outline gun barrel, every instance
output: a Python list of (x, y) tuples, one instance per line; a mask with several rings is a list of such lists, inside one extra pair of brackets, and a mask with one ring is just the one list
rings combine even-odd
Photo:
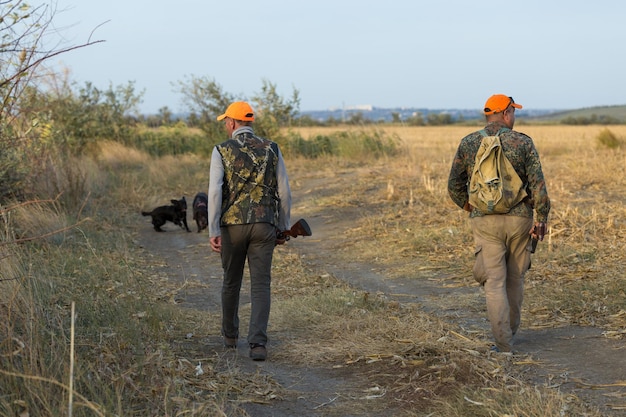
[(531, 253), (535, 253), (537, 247), (538, 241), (538, 239), (536, 238), (532, 238), (531, 243)]

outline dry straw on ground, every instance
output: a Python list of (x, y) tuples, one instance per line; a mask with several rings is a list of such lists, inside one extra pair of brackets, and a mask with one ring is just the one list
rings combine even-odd
[[(604, 147), (594, 139), (604, 127), (519, 126), (518, 129), (532, 136), (541, 155), (553, 207), (549, 221), (550, 232), (534, 257), (535, 266), (527, 275), (527, 295), (523, 313), (524, 321), (530, 329), (581, 324), (604, 327), (606, 337), (624, 338), (626, 319), (623, 301), (626, 294), (623, 265), (626, 210), (623, 206), (626, 159), (623, 150)], [(344, 246), (335, 253), (347, 260), (380, 265), (392, 276), (419, 279), (434, 279), (451, 286), (472, 286), (471, 269), (473, 250), (466, 214), (454, 206), (447, 196), (446, 185), (450, 164), (460, 138), (475, 129), (466, 127), (423, 128), (398, 127), (385, 130), (400, 137), (404, 146), (402, 155), (388, 161), (368, 161), (360, 167), (334, 160), (331, 176), (345, 177), (344, 187), (327, 188), (317, 210), (351, 208), (355, 223)], [(317, 166), (305, 163), (296, 167), (296, 177), (309, 175)], [(470, 309), (477, 308), (475, 297), (468, 296), (453, 301)], [(361, 342), (360, 348), (352, 347), (352, 351), (379, 352), (378, 348)], [(626, 127), (614, 127), (617, 137), (626, 138)], [(324, 335), (340, 335), (342, 331), (324, 329)], [(332, 337), (331, 346), (338, 340)], [(429, 333), (421, 327), (420, 332)]]
[[(35, 313), (63, 334), (69, 300), (79, 299), (79, 327), (81, 342), (77, 391), (93, 393), (90, 400), (111, 406), (118, 413), (143, 407), (165, 415), (244, 415), (245, 403), (276, 403), (291, 393), (265, 373), (247, 373), (229, 366), (199, 338), (186, 338), (186, 333), (205, 334), (211, 329), (219, 329), (219, 312), (181, 310), (177, 305), (180, 294), (207, 291), (195, 276), (172, 281), (165, 261), (138, 250), (128, 232), (137, 223), (138, 211), (146, 204), (169, 200), (182, 192), (188, 196), (207, 184), (208, 162), (193, 156), (156, 159), (110, 145), (104, 148), (98, 164), (102, 177), (95, 182), (107, 190), (92, 196), (101, 217), (38, 247), (11, 265), (35, 284), (52, 293), (51, 299), (22, 301), (27, 292), (2, 300), (15, 316)], [(397, 415), (485, 416), (502, 415), (601, 415), (588, 409), (576, 398), (524, 381), (524, 371), (534, 365), (532, 358), (487, 355), (486, 335), (469, 332), (414, 305), (395, 302), (355, 289), (323, 270), (311, 270), (295, 252), (279, 250), (276, 257), (273, 292), (272, 330), (282, 338), (282, 350), (272, 352), (272, 360), (281, 365), (322, 368), (357, 384), (353, 396), (322, 405), (318, 412), (328, 415), (383, 413), (391, 409)], [(312, 190), (306, 207), (297, 207), (300, 216), (325, 216), (329, 211), (347, 216), (350, 226), (336, 238), (342, 243), (332, 254), (334, 260), (374, 265), (390, 277), (430, 280), (447, 287), (471, 287), (472, 244), (466, 215), (450, 202), (445, 187), (452, 156), (461, 137), (474, 129), (467, 126), (431, 128), (385, 127), (402, 140), (402, 152), (396, 157), (348, 160), (325, 157), (315, 160), (287, 160), (294, 191)], [(601, 127), (523, 126), (517, 127), (533, 137), (540, 152), (553, 204), (549, 235), (534, 258), (537, 265), (528, 274), (524, 321), (528, 327), (545, 327), (592, 323), (605, 329), (607, 337), (622, 338), (626, 324), (623, 260), (626, 211), (622, 205), (626, 162), (622, 149), (598, 147), (594, 139)], [(468, 295), (448, 302), (482, 315), (482, 303), (479, 297)], [(28, 231), (48, 224), (35, 213), (21, 216)], [(43, 385), (29, 385), (32, 397), (54, 401)], [(48, 369), (52, 379), (64, 380), (62, 370)], [(618, 137), (626, 137), (625, 127), (614, 127)], [(55, 363), (66, 363), (61, 348)], [(22, 304), (34, 306), (34, 311), (18, 310)], [(33, 353), (32, 363), (47, 363)], [(0, 399), (0, 405), (10, 409), (13, 403)], [(24, 369), (24, 374), (35, 374), (40, 369)], [(52, 304), (56, 309), (43, 312), (39, 311)]]

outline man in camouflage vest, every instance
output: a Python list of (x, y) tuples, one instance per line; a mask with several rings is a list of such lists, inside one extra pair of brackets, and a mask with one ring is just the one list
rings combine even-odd
[[(506, 95), (496, 94), (488, 99), (484, 108), (487, 124), (484, 129), (488, 135), (499, 135), (504, 153), (525, 185), (528, 196), (504, 214), (485, 214), (469, 204), (468, 186), (473, 171), (476, 154), (483, 137), (479, 130), (462, 138), (453, 161), (448, 180), (449, 195), (455, 204), (468, 211), (475, 244), (475, 262), (473, 270), (474, 278), (484, 287), (488, 316), (495, 341), (494, 351), (512, 352), (513, 337), (520, 326), (525, 271), (529, 270), (532, 245), (532, 239), (543, 240), (546, 230), (546, 224), (550, 208), (550, 203), (538, 153), (531, 138), (525, 134), (512, 130), (515, 122), (515, 110), (523, 107)], [(537, 217), (533, 223), (534, 211)]]
[(236, 348), (239, 335), (239, 321), (238, 310), (245, 263), (247, 258), (251, 283), (251, 313), (247, 339), (250, 349), (250, 357), (254, 360), (265, 360), (267, 355), (266, 345), (268, 341), (267, 330), (270, 311), (271, 271), (274, 247), (285, 242), (282, 237), (278, 238), (279, 233), (289, 230), (291, 202), (291, 193), (285, 164), (279, 146), (272, 141), (256, 136), (251, 126), (254, 119), (254, 111), (247, 102), (235, 102), (230, 105), (224, 114), (218, 116), (217, 121), (224, 121), (230, 139), (214, 147), (211, 159), (209, 189), (209, 226), (210, 244), (213, 251), (220, 253), (224, 271), (222, 291), (222, 333), (226, 347)]

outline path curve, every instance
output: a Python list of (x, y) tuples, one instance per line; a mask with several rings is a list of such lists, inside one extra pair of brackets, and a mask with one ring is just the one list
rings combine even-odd
[[(548, 386), (572, 393), (598, 408), (607, 416), (626, 416), (626, 410), (616, 407), (625, 403), (626, 387), (617, 385), (626, 379), (626, 354), (624, 342), (605, 338), (601, 329), (590, 327), (566, 327), (535, 330), (524, 328), (523, 322), (514, 346), (520, 353), (529, 355), (542, 365), (528, 367), (527, 378), (538, 385)], [(359, 212), (347, 208), (321, 214), (311, 214), (306, 217), (313, 231), (312, 237), (292, 239), (287, 245), (300, 254), (309, 268), (331, 274), (356, 288), (400, 302), (418, 303), (427, 312), (441, 316), (451, 322), (488, 333), (488, 325), (484, 317), (475, 317), (475, 313), (459, 310), (441, 309), (442, 299), (479, 291), (478, 287), (445, 288), (436, 281), (384, 277), (380, 268), (362, 263), (344, 263), (335, 254), (345, 243), (345, 233), (354, 223)], [(207, 337), (207, 349), (216, 352), (230, 365), (251, 373), (260, 370), (270, 375), (291, 393), (284, 401), (273, 402), (271, 407), (251, 403), (243, 406), (253, 416), (317, 415), (321, 407), (344, 395), (350, 397), (358, 388), (358, 381), (350, 381), (348, 377), (332, 370), (312, 367), (302, 368), (270, 360), (266, 362), (253, 362), (248, 359), (246, 347), (241, 343), (237, 352), (224, 351), (218, 329)], [(215, 311), (220, 311), (221, 266), (217, 255), (210, 252), (207, 233), (188, 233), (168, 224), (165, 233), (155, 233), (148, 222), (138, 232), (138, 244), (149, 253), (163, 261), (163, 270), (172, 280), (193, 281), (198, 285), (189, 286), (177, 295), (181, 307)], [(320, 177), (299, 181), (298, 191), (294, 193), (294, 216), (298, 216), (298, 207), (306, 208), (314, 196), (312, 190), (324, 187), (325, 179)], [(242, 291), (242, 302), (246, 302), (248, 290), (244, 287)], [(280, 341), (273, 341), (272, 349), (279, 348)]]

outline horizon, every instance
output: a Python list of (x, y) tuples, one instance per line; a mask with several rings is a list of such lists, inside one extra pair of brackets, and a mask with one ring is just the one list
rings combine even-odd
[[(358, 105), (350, 107), (307, 110), (299, 110), (298, 114), (311, 113), (326, 113), (345, 112), (356, 113), (361, 112), (365, 113), (369, 112), (401, 110), (407, 111), (416, 110), (423, 110), (431, 112), (440, 112), (453, 111), (467, 113), (476, 113), (477, 116), (483, 116), (482, 109), (460, 108), (440, 108), (418, 107), (382, 107), (367, 105)], [(589, 110), (596, 109), (624, 107), (626, 113), (626, 104), (618, 104), (616, 105), (605, 105), (567, 109), (548, 108), (528, 109), (521, 109), (516, 111), (523, 117), (525, 114), (544, 115)], [(177, 112), (173, 112), (174, 116), (188, 115), (192, 112), (188, 110)], [(141, 113), (142, 115), (147, 116), (159, 114), (158, 113)]]

